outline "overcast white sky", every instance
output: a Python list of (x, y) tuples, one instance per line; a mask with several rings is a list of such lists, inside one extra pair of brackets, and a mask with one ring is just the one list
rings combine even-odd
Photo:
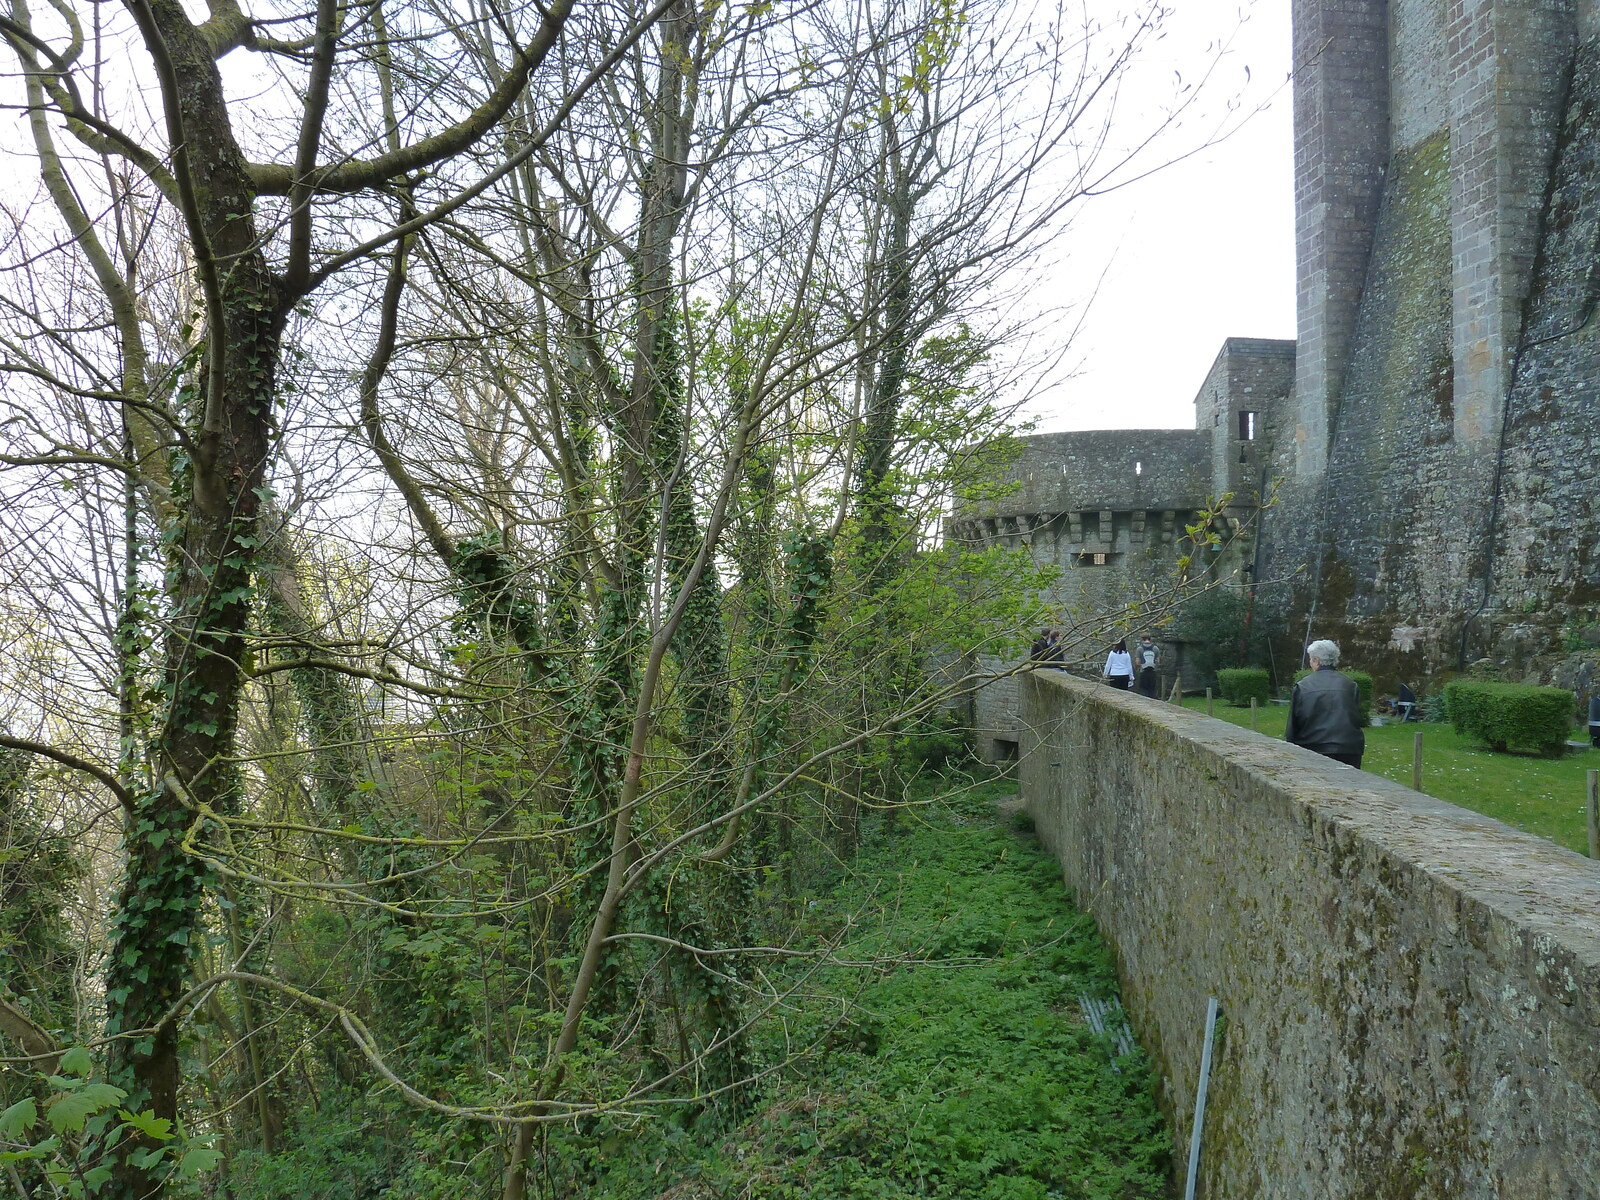
[[(1156, 53), (1146, 55), (1137, 79), (1149, 92), (1124, 97), (1124, 111), (1133, 114), (1136, 104), (1156, 105), (1170, 92), (1175, 68), (1189, 78), (1208, 60), (1207, 45), (1222, 36), (1233, 39), (1214, 81), (1209, 109), (1217, 116), (1231, 96), (1256, 113), (1229, 139), (1124, 190), (1088, 202), (1059, 251), (1065, 261), (1034, 283), (1052, 304), (1071, 305), (1087, 296), (1106, 271), (1067, 358), (1076, 368), (1072, 378), (1047, 390), (1030, 408), (1041, 430), (1192, 427), (1192, 399), (1226, 336), (1294, 338), (1294, 276), (1291, 99), (1286, 80), (1291, 60), (1290, 5), (1282, 0), (1259, 0), (1241, 10), (1214, 0), (1180, 0)], [(1191, 121), (1191, 141), (1203, 126)]]

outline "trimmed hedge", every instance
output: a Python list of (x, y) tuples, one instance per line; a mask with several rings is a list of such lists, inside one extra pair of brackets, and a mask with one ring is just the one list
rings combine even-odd
[(1216, 673), (1219, 691), (1223, 699), (1236, 706), (1247, 707), (1253, 697), (1263, 705), (1268, 702), (1270, 695), (1270, 677), (1267, 669), (1257, 668), (1219, 669)]
[(1447, 684), (1443, 692), (1449, 721), (1458, 734), (1480, 740), (1497, 752), (1506, 752), (1514, 747), (1556, 757), (1562, 754), (1573, 723), (1574, 693), (1561, 688), (1456, 680)]
[[(1357, 683), (1359, 692), (1359, 704), (1364, 724), (1369, 724), (1373, 708), (1373, 697), (1374, 687), (1371, 675), (1361, 671), (1350, 670), (1340, 672)], [(1294, 681), (1298, 682), (1310, 674), (1309, 670), (1303, 669), (1295, 673)]]

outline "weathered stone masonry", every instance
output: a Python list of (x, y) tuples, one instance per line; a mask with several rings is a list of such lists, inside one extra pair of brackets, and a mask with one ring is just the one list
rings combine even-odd
[(1567, 630), (1597, 624), (1600, 518), (1594, 510), (1600, 348), (1581, 316), (1596, 257), (1592, 210), (1580, 217), (1574, 201), (1594, 184), (1597, 6), (1585, 0), (1297, 0), (1296, 142), (1299, 356), (1295, 395), (1295, 467), (1263, 524), (1261, 598), (1281, 623), (1288, 658), (1307, 632), (1334, 636), (1388, 682), (1421, 682), (1487, 655), (1538, 678)]
[[(1036, 560), (1055, 564), (1061, 573), (1048, 598), (1060, 609), (1064, 626), (1082, 617), (1094, 635), (1071, 646), (1075, 664), (1093, 674), (1104, 664), (1107, 638), (1135, 637), (1145, 629), (1137, 614), (1144, 601), (1171, 593), (1182, 554), (1198, 555), (1197, 568), (1224, 578), (1246, 576), (1254, 565), (1258, 493), (1284, 466), (1270, 457), (1292, 388), (1295, 342), (1236, 338), (1227, 341), (1196, 397), (1196, 428), (1190, 430), (1092, 431), (1027, 437), (1009, 475), (1016, 489), (1002, 500), (958, 513), (947, 525), (947, 535), (973, 544), (1028, 548)], [(1008, 758), (1016, 743), (1019, 692), (1016, 677), (1002, 677), (979, 692), (972, 707), (979, 752), (988, 758)], [(1201, 521), (1201, 513), (1211, 513), (1224, 542), (1221, 551), (1197, 551), (1186, 530)], [(1166, 694), (1184, 665), (1181, 645), (1164, 639), (1162, 694)], [(1007, 665), (989, 656), (975, 666), (991, 672)], [(1235, 501), (1219, 509), (1216, 502), (1229, 494)]]
[(1112, 691), (1058, 672), (1038, 672), (1023, 681), (1020, 778), (1027, 808), (1082, 906), (1092, 912), (1116, 953), (1125, 1007), (1161, 1074), (1181, 1172), (1209, 995), (1218, 996), (1226, 1020), (1215, 1057), (1202, 1158), (1201, 1196), (1233, 1200), (1594, 1200), (1600, 1185), (1600, 864), (1484, 817), (1191, 711)]

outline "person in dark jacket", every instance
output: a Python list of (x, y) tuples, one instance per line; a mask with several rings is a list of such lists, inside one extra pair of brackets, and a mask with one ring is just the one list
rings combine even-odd
[(1147, 633), (1141, 636), (1140, 642), (1133, 652), (1135, 667), (1137, 672), (1138, 688), (1141, 694), (1150, 698), (1160, 698), (1160, 686), (1159, 669), (1161, 664), (1159, 648), (1154, 644), (1151, 635)]
[(1030, 662), (1041, 665), (1051, 665), (1054, 659), (1056, 643), (1056, 635), (1054, 630), (1045, 628), (1033, 643), (1030, 650)]
[(1294, 685), (1284, 740), (1355, 767), (1360, 767), (1364, 750), (1364, 737), (1358, 684), (1335, 668), (1340, 660), (1339, 646), (1328, 640), (1317, 640), (1306, 647), (1311, 673)]

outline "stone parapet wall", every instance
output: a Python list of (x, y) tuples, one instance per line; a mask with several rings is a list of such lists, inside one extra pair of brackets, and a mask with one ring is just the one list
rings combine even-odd
[(1021, 791), (1042, 838), (1063, 863), (1065, 879), (1115, 948), (1127, 1011), (1165, 1079), (1163, 1105), (1173, 1123), (1181, 1174), (1200, 1055), (1207, 995), (1218, 996), (1225, 1019), (1215, 1058), (1202, 1157), (1202, 1196), (1235, 1200), (1315, 1197), (1319, 1200), (1580, 1200), (1600, 1193), (1600, 864), (1501, 824), (1316, 755), (1164, 703), (1110, 691), (1055, 671), (1021, 678)]
[(961, 515), (994, 519), (1020, 514), (1063, 514), (1069, 512), (1189, 510), (1201, 507), (1212, 491), (1210, 436), (1203, 432), (1191, 429), (1092, 431), (1045, 434), (1018, 439), (1019, 455), (1004, 477), (1011, 487), (996, 499), (965, 506)]

